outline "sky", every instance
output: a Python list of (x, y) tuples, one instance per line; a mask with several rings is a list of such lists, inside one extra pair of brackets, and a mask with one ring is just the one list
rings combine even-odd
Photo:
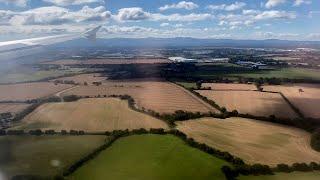
[(0, 41), (60, 34), (79, 33), (102, 24), (102, 28), (97, 37), (105, 38), (124, 37), (144, 38), (147, 37), (157, 37), (161, 38), (180, 37), (208, 38), (219, 39), (275, 39), (298, 40), (320, 40), (320, 0), (188, 0), (184, 1), (178, 0), (0, 0)]

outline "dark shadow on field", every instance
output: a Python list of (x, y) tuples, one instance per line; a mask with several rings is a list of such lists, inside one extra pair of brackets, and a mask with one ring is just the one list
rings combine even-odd
[[(238, 101), (242, 100), (243, 101), (249, 101), (244, 104), (248, 104), (248, 106), (246, 107), (239, 107), (236, 109), (239, 113), (244, 114), (248, 114), (256, 116), (261, 116), (268, 117), (272, 115), (273, 115), (280, 118), (292, 118), (290, 119), (298, 118), (299, 116), (291, 107), (289, 103), (285, 101), (285, 100), (281, 95), (277, 93), (273, 93), (263, 92), (264, 93), (260, 96), (256, 97), (254, 94), (254, 96), (250, 96), (250, 94), (245, 94), (238, 99)], [(268, 96), (270, 94), (274, 94), (276, 95), (275, 99)], [(263, 103), (257, 103), (257, 101), (253, 98), (257, 98)], [(242, 103), (236, 103), (238, 107)], [(229, 111), (235, 110), (233, 109), (226, 109)]]
[(294, 97), (288, 98), (291, 103), (298, 109), (299, 109), (302, 114), (307, 118), (311, 118), (318, 119), (320, 123), (320, 108), (319, 110), (320, 104), (320, 94), (319, 97), (310, 98), (302, 97)]
[(267, 106), (263, 107), (260, 108), (255, 110), (254, 115), (261, 116), (261, 114), (266, 114), (267, 111), (268, 116), (273, 115), (277, 116), (275, 117), (286, 118), (298, 118), (299, 116), (281, 96), (279, 93), (279, 98), (274, 98), (262, 97), (261, 100), (265, 102), (266, 102)]
[(13, 162), (13, 152), (12, 154), (13, 146), (13, 142), (9, 139), (11, 138), (8, 138), (4, 136), (5, 137), (1, 137), (0, 142), (0, 166), (5, 165), (11, 162), (12, 160)]

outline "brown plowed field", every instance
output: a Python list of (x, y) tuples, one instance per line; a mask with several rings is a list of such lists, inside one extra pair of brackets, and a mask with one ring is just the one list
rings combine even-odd
[(0, 103), (0, 113), (4, 113), (9, 112), (13, 114), (19, 113), (20, 112), (27, 108), (27, 107), (31, 105), (30, 104), (22, 103)]
[(277, 117), (290, 118), (294, 118), (298, 117), (297, 115), (291, 108), (286, 101), (282, 98), (280, 94), (276, 93), (268, 93), (256, 91), (219, 91), (205, 90), (196, 91), (203, 96), (205, 96), (215, 101), (219, 106), (224, 107), (229, 111), (236, 110), (240, 113), (245, 114), (249, 114), (257, 116), (267, 116), (274, 115)]
[(61, 60), (46, 62), (45, 62), (41, 64), (46, 64), (65, 65), (74, 65), (78, 64), (89, 65), (100, 65), (98, 64), (106, 65), (111, 64), (109, 65), (124, 64), (155, 64), (164, 63), (168, 63), (172, 62), (167, 59), (163, 59), (159, 58), (157, 59), (149, 58), (151, 59), (144, 58), (140, 58), (142, 59), (98, 59), (80, 60)]
[(109, 131), (123, 129), (136, 129), (143, 128), (147, 129), (152, 128), (167, 128), (166, 123), (150, 116), (133, 110), (128, 107), (128, 102), (117, 98), (90, 98), (88, 99), (83, 99), (73, 102), (49, 103), (42, 105), (33, 112), (27, 116), (18, 124), (13, 128), (26, 130), (33, 129), (44, 129), (67, 130), (76, 129), (74, 130), (97, 131)]
[(71, 87), (73, 86), (71, 85), (61, 84), (55, 85), (54, 83), (48, 82), (37, 82), (33, 83), (24, 83), (18, 84), (4, 85), (0, 85), (0, 101), (22, 101), (40, 98), (43, 97), (48, 96), (55, 93)]
[(320, 102), (320, 85), (314, 84), (289, 84), (287, 85), (278, 85), (280, 86), (273, 85), (263, 86), (263, 89), (266, 91), (280, 92), (296, 107), (307, 117), (318, 118), (320, 118), (320, 112), (319, 108)]
[(320, 161), (320, 153), (313, 150), (310, 146), (310, 133), (299, 129), (275, 124), (271, 123), (253, 120), (241, 118), (232, 118), (224, 119), (204, 118), (201, 119), (178, 122), (178, 126), (177, 128), (196, 140), (200, 142), (205, 143), (213, 147), (230, 153), (241, 158), (246, 162), (252, 164), (256, 163), (267, 164), (273, 166), (275, 166), (280, 163), (291, 164), (297, 162), (302, 162), (309, 163), (313, 161), (317, 162)]
[(63, 93), (62, 96), (67, 95), (91, 96), (104, 95), (124, 95), (126, 94), (132, 96), (135, 100), (138, 107), (141, 108), (150, 109), (162, 113), (171, 113), (177, 110), (182, 110), (196, 112), (207, 112), (211, 111), (213, 112), (217, 112), (217, 110), (193, 95), (193, 94), (182, 88), (174, 84), (166, 82), (154, 81), (106, 81), (103, 85), (99, 86), (83, 86), (72, 89)]
[(98, 73), (94, 73), (92, 74), (81, 74), (73, 76), (68, 77), (64, 77), (52, 80), (51, 81), (59, 80), (66, 81), (74, 81), (74, 82), (79, 84), (82, 85), (85, 83), (83, 82), (87, 82), (88, 85), (92, 85), (93, 82), (99, 82), (103, 81), (107, 79), (107, 77), (103, 76), (101, 76), (103, 75)]
[(204, 83), (203, 82), (202, 87), (211, 87), (212, 90), (237, 90), (241, 91), (239, 90), (245, 90), (243, 91), (247, 90), (249, 91), (250, 90), (257, 90), (256, 86), (252, 84), (244, 84), (228, 83)]

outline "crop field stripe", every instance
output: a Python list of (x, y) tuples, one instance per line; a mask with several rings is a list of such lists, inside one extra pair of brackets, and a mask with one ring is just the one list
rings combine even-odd
[(44, 124), (39, 129), (48, 129), (52, 128), (56, 130), (68, 130), (73, 129), (77, 130), (82, 129), (86, 131), (103, 131), (120, 129), (153, 128), (168, 128), (166, 122), (141, 112), (135, 110), (130, 107), (127, 100), (121, 100), (117, 98), (90, 98), (86, 99), (81, 99), (75, 102), (70, 102), (50, 103), (42, 105), (16, 125), (12, 129), (32, 129), (32, 125), (40, 124)]
[(171, 84), (173, 84), (181, 89), (188, 94), (201, 103), (207, 107), (207, 108), (212, 109), (216, 109), (218, 112), (219, 110), (209, 104), (205, 102), (201, 99), (199, 98), (188, 90), (183, 87), (181, 87), (181, 86), (171, 82)]
[(178, 122), (178, 129), (185, 133), (190, 137), (219, 149), (223, 149), (238, 156), (247, 162), (256, 163), (268, 164), (273, 166), (282, 163), (290, 164), (298, 162), (304, 162), (308, 163), (312, 161), (320, 161), (320, 154), (312, 149), (310, 146), (310, 133), (299, 129), (267, 122), (263, 122), (242, 118), (231, 118), (223, 120), (222, 119), (206, 118)]

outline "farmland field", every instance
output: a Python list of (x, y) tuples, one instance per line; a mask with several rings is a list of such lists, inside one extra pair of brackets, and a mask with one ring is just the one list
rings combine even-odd
[(178, 82), (174, 82), (176, 83), (183, 86), (183, 87), (188, 88), (196, 88), (197, 87), (195, 82), (190, 82), (176, 81)]
[(205, 72), (199, 71), (192, 74), (192, 76), (194, 76), (206, 79), (215, 78), (218, 76), (221, 77), (221, 76), (231, 78), (235, 77), (252, 78), (258, 79), (259, 78), (274, 78), (272, 77), (279, 78), (300, 79), (316, 80), (320, 80), (320, 70), (318, 69), (297, 68), (281, 68), (283, 69), (269, 70), (253, 70), (250, 72), (230, 72), (226, 71), (214, 72)]
[(7, 176), (8, 178), (15, 175), (27, 174), (31, 174), (45, 176), (53, 176), (62, 173), (62, 170), (89, 153), (103, 144), (106, 139), (106, 136), (60, 136), (4, 136), (0, 137), (0, 164), (1, 174)]
[(106, 81), (103, 85), (99, 86), (83, 86), (75, 88), (69, 91), (64, 92), (63, 95), (73, 95), (86, 96), (109, 95), (123, 95), (127, 94), (133, 97), (138, 107), (141, 108), (150, 109), (160, 113), (171, 113), (177, 110), (183, 110), (195, 112), (207, 112), (211, 111), (216, 112), (218, 111), (209, 105), (198, 98), (183, 88), (171, 83), (166, 82), (154, 81)]
[(89, 179), (94, 180), (107, 179), (111, 180), (126, 179), (152, 180), (169, 179), (175, 180), (194, 179), (200, 180), (215, 179), (225, 179), (224, 175), (221, 170), (222, 165), (228, 165), (228, 163), (198, 150), (190, 147), (178, 138), (171, 135), (136, 135), (128, 137), (122, 138), (118, 140), (110, 147), (102, 152), (96, 157), (71, 174), (70, 180), (85, 180)]
[(83, 85), (85, 81), (86, 83), (87, 81), (88, 85), (92, 85), (93, 82), (100, 82), (106, 80), (107, 77), (105, 77), (98, 73), (95, 73), (91, 74), (81, 74), (73, 76), (68, 77), (64, 77), (52, 80), (51, 81), (59, 80), (66, 81), (75, 81), (73, 82), (81, 84)]
[(18, 113), (22, 111), (28, 107), (30, 106), (30, 104), (22, 103), (0, 103), (0, 113), (4, 113), (9, 112), (13, 114), (14, 114)]
[(178, 129), (182, 131), (197, 141), (202, 142), (221, 150), (230, 152), (230, 153), (243, 159), (244, 161), (252, 164), (257, 163), (266, 164), (274, 166), (280, 163), (292, 164), (296, 162), (304, 162), (309, 163), (313, 161), (320, 162), (320, 153), (313, 150), (310, 146), (310, 140), (311, 136), (308, 132), (295, 128), (259, 121), (241, 118), (231, 118), (223, 120), (222, 119), (207, 118), (178, 122)]
[(242, 180), (257, 180), (255, 179), (264, 180), (286, 180), (284, 179), (291, 180), (318, 180), (320, 176), (320, 172), (293, 172), (289, 173), (277, 173), (274, 175), (253, 176), (241, 176), (237, 179)]
[(243, 90), (257, 90), (257, 87), (253, 84), (244, 84), (228, 83), (202, 83), (202, 87), (211, 87), (212, 90), (240, 90), (238, 91)]
[(254, 91), (221, 91), (205, 90), (196, 91), (203, 96), (205, 96), (215, 101), (219, 106), (224, 107), (229, 111), (236, 110), (240, 113), (245, 114), (247, 113), (258, 116), (266, 116), (275, 115), (276, 117), (293, 118), (297, 117), (296, 113), (293, 111), (286, 101), (282, 98), (280, 94), (276, 93), (269, 93)]
[(134, 59), (130, 58), (126, 59), (125, 58), (121, 59), (120, 58), (118, 59), (98, 59), (80, 60), (73, 60), (69, 59), (63, 60), (51, 61), (42, 63), (42, 64), (46, 64), (65, 65), (72, 65), (79, 64), (86, 65), (90, 65), (94, 64), (95, 65), (99, 64), (106, 65), (111, 64), (109, 65), (118, 64), (148, 64), (165, 63), (169, 63), (171, 62), (167, 59), (163, 59), (159, 58), (157, 59), (153, 58), (147, 59), (148, 58)]
[(286, 85), (273, 86), (269, 85), (267, 86), (263, 86), (263, 89), (266, 91), (280, 92), (292, 103), (307, 117), (320, 118), (319, 103), (320, 105), (320, 85), (314, 84), (288, 84)]
[(133, 110), (128, 107), (128, 102), (117, 98), (92, 98), (88, 99), (82, 99), (75, 102), (49, 103), (41, 106), (24, 118), (21, 122), (16, 125), (15, 129), (22, 129), (26, 130), (33, 129), (39, 129), (71, 130), (72, 129), (90, 131), (109, 131), (121, 129), (134, 129), (143, 128), (147, 129), (152, 128), (167, 128), (166, 123), (160, 120)]
[(35, 99), (51, 95), (55, 93), (71, 87), (73, 87), (71, 85), (61, 84), (55, 85), (54, 83), (46, 82), (37, 82), (35, 83), (28, 83), (16, 84), (4, 85), (0, 85), (0, 101), (23, 101)]
[(289, 77), (291, 79), (307, 79), (320, 80), (320, 70), (315, 69), (297, 68), (284, 68), (282, 69), (266, 71), (258, 71), (250, 73), (242, 73), (232, 74), (228, 74), (228, 76), (237, 76), (249, 78), (261, 78), (259, 77), (266, 78), (273, 78), (271, 77), (280, 78), (287, 78)]
[(74, 68), (63, 70), (55, 70), (57, 69), (51, 70), (40, 70), (35, 68), (27, 67), (18, 67), (11, 71), (6, 72), (2, 72), (0, 75), (0, 83), (16, 83), (32, 81), (38, 81), (47, 78), (56, 77), (66, 75), (75, 74), (83, 71), (83, 69), (79, 68)]

